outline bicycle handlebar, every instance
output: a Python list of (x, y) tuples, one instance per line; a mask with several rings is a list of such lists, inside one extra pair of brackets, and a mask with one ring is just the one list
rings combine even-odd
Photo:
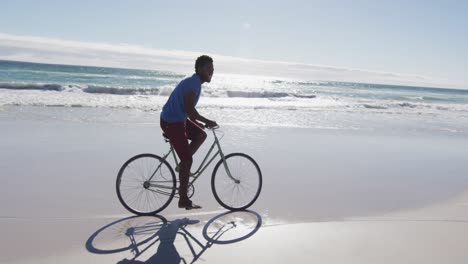
[(215, 130), (220, 128), (220, 126), (218, 125), (213, 127), (209, 127), (205, 125), (205, 128), (212, 130)]

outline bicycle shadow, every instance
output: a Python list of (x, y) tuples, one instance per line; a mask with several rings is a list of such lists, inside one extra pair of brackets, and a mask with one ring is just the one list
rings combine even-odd
[[(134, 255), (117, 262), (119, 264), (139, 264), (144, 263), (148, 264), (163, 263), (168, 264), (173, 263), (195, 263), (202, 255), (202, 254), (214, 244), (226, 244), (237, 243), (250, 237), (256, 233), (260, 228), (262, 223), (262, 219), (260, 215), (253, 211), (247, 210), (222, 213), (212, 218), (203, 226), (202, 233), (203, 237), (206, 241), (203, 243), (198, 239), (188, 230), (188, 226), (199, 224), (199, 220), (185, 218), (168, 221), (162, 216), (158, 215), (152, 216), (134, 216), (121, 219), (111, 223), (101, 228), (89, 237), (86, 243), (86, 248), (89, 252), (97, 254), (112, 254), (127, 251)], [(192, 259), (188, 262), (185, 258), (181, 257), (175, 245), (176, 240), (178, 235), (182, 236), (184, 243), (188, 248)], [(155, 254), (148, 253), (157, 246)]]

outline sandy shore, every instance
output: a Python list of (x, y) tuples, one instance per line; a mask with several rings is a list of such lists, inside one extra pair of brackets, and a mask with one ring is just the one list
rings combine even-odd
[[(249, 212), (227, 214), (214, 200), (209, 186), (210, 172), (198, 182), (194, 199), (205, 208), (195, 213), (178, 210), (173, 202), (159, 217), (133, 218), (120, 204), (115, 193), (115, 177), (120, 166), (131, 156), (146, 152), (162, 154), (167, 147), (161, 138), (158, 122), (140, 122), (155, 113), (116, 110), (112, 115), (102, 116), (105, 112), (95, 109), (78, 108), (4, 107), (0, 113), (0, 164), (3, 182), (0, 186), (0, 197), (3, 202), (1, 215), (0, 263), (149, 263), (172, 263), (179, 255), (189, 264), (201, 252), (198, 262), (216, 263), (282, 263), (288, 261), (296, 263), (464, 263), (468, 257), (468, 173), (468, 137), (455, 134), (427, 134), (383, 132), (227, 126), (221, 127), (225, 134), (222, 142), (226, 152), (246, 152), (257, 160), (264, 174), (264, 188), (259, 199)], [(131, 242), (125, 234), (129, 227), (145, 227), (149, 223), (158, 223), (136, 241), (146, 242), (130, 249)], [(220, 239), (209, 239), (218, 231), (226, 231)], [(144, 251), (132, 262), (134, 252)], [(236, 223), (235, 229), (225, 225), (232, 222)], [(195, 165), (200, 161), (201, 155), (197, 155)], [(204, 153), (208, 143), (199, 152)]]

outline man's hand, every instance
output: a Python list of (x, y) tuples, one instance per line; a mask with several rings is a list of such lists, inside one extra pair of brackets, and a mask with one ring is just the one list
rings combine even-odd
[(214, 121), (208, 120), (205, 122), (205, 126), (208, 128), (213, 128), (218, 126), (218, 124)]

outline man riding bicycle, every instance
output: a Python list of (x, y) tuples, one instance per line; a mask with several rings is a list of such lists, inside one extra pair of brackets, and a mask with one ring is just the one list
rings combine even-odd
[(202, 55), (196, 59), (195, 66), (195, 73), (190, 77), (183, 79), (172, 92), (167, 102), (163, 107), (160, 119), (160, 124), (164, 133), (169, 139), (181, 161), (179, 164), (179, 179), (180, 183), (179, 190), (179, 208), (184, 208), (188, 210), (202, 208), (194, 204), (188, 197), (188, 185), (191, 167), (193, 161), (192, 157), (205, 140), (207, 136), (202, 125), (198, 121), (204, 122), (206, 127), (210, 128), (218, 126), (216, 122), (208, 119), (199, 114), (195, 107), (201, 94), (201, 85), (206, 82), (210, 83), (214, 70), (212, 58), (206, 55)]

